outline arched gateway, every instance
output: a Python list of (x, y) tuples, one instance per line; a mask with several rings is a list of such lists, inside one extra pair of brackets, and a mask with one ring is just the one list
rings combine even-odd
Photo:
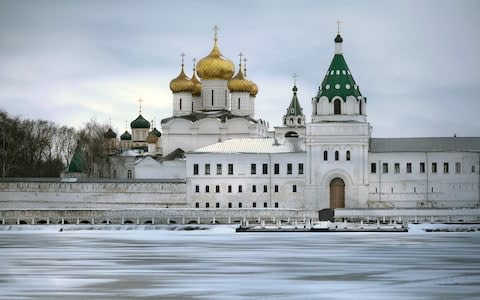
[(338, 177), (333, 179), (330, 183), (330, 208), (334, 209), (335, 208), (345, 208), (345, 185), (344, 181), (340, 178), (339, 179)]

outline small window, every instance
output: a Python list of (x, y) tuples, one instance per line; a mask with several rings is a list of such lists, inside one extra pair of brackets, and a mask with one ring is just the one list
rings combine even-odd
[(335, 161), (338, 161), (339, 159), (339, 151), (335, 151)]
[(242, 193), (242, 185), (239, 185), (238, 188), (238, 192), (241, 193)]
[(279, 173), (279, 165), (280, 164), (276, 163), (274, 165), (274, 174), (278, 175)]
[(475, 173), (475, 165), (472, 165), (471, 170), (472, 173)]
[(228, 175), (233, 175), (233, 164), (228, 164)]
[(251, 174), (254, 175), (256, 174), (256, 164), (251, 164)]
[(297, 192), (297, 187), (298, 186), (294, 185), (292, 187), (292, 192), (295, 193)]
[(194, 164), (193, 167), (193, 173), (194, 175), (198, 175), (199, 173), (199, 166), (198, 164)]
[(211, 90), (211, 106), (214, 106), (214, 90)]
[(275, 202), (274, 206), (275, 204), (275, 208), (279, 208), (279, 203), (277, 202)]
[(267, 193), (268, 190), (267, 185), (264, 185), (263, 188), (263, 192), (266, 193)]
[(420, 162), (419, 169), (420, 169), (420, 173), (425, 173), (425, 163), (424, 162)]
[(252, 205), (253, 208), (256, 208), (256, 202), (253, 202)]
[(206, 204), (206, 208), (209, 208), (210, 206), (208, 201)]
[(292, 174), (292, 170), (293, 168), (291, 163), (288, 163), (287, 166), (287, 173), (288, 175)]
[(182, 98), (180, 98), (179, 101), (179, 110), (182, 110)]
[(412, 164), (410, 163), (406, 163), (406, 172), (408, 173), (412, 173)]
[(205, 193), (209, 193), (209, 189), (210, 190), (208, 185), (206, 185), (205, 188)]
[(326, 161), (328, 160), (328, 151), (324, 151), (323, 154), (323, 160)]
[(334, 114), (336, 115), (340, 115), (341, 113), (341, 101), (338, 99), (337, 98), (334, 102)]
[(432, 173), (437, 173), (437, 163), (432, 163)]
[(455, 165), (455, 171), (457, 174), (461, 173), (461, 164), (460, 162), (456, 162)]
[(238, 207), (241, 208), (242, 208), (242, 204), (243, 203), (239, 202)]
[(198, 193), (199, 193), (200, 187), (199, 189), (199, 185), (196, 185), (195, 188), (195, 192)]
[(278, 190), (278, 185), (275, 185), (274, 188), (274, 192), (276, 192), (277, 193), (279, 189)]
[(218, 185), (215, 186), (215, 191), (216, 193), (220, 193), (220, 186)]
[(298, 166), (298, 174), (302, 175), (303, 173), (304, 175), (304, 165), (303, 163), (299, 163)]
[(371, 163), (371, 172), (372, 174), (376, 174), (376, 163)]
[(218, 201), (216, 204), (216, 208), (220, 208), (220, 203)]
[(238, 110), (242, 109), (241, 108), (241, 100), (242, 99), (238, 98)]
[(346, 151), (346, 160), (349, 161), (350, 161), (350, 151)]
[(268, 207), (268, 203), (266, 202), (264, 202), (264, 208), (267, 208)]
[(443, 166), (443, 173), (449, 173), (449, 163), (445, 162)]
[(232, 193), (232, 186), (230, 185), (228, 185), (227, 189), (228, 193)]
[(262, 174), (268, 174), (268, 164), (263, 164), (262, 167)]
[(232, 203), (230, 201), (228, 204), (228, 208), (232, 208)]
[(399, 174), (400, 172), (400, 165), (399, 163), (395, 163), (394, 166), (394, 172), (395, 174)]
[(205, 164), (205, 175), (210, 175), (210, 164)]
[(199, 208), (200, 204), (199, 206), (199, 202), (196, 202), (195, 205), (196, 208)]
[(216, 172), (217, 175), (221, 175), (222, 173), (222, 164), (217, 164), (216, 167), (217, 171)]
[(388, 173), (388, 163), (383, 163), (382, 168), (383, 166), (383, 173)]
[(256, 187), (256, 185), (252, 185), (252, 193), (256, 193), (257, 192)]
[(128, 179), (132, 179), (132, 170), (128, 170), (127, 173), (127, 177)]

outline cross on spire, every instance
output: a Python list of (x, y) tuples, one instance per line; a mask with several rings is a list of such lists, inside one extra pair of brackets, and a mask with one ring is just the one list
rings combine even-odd
[(181, 63), (182, 67), (183, 69), (184, 63), (184, 58), (186, 55), (186, 54), (182, 52), (180, 55), (181, 57), (182, 65)]
[(216, 24), (213, 28), (214, 32), (214, 40), (216, 43), (218, 39), (217, 36), (219, 28)]
[(247, 76), (247, 72), (246, 67), (247, 59), (245, 56), (243, 59), (243, 64), (244, 70), (243, 68), (244, 74), (244, 76)]
[(293, 77), (294, 85), (295, 87), (296, 85), (298, 76), (295, 72), (292, 76)]
[(195, 72), (196, 66), (196, 58), (195, 57), (192, 59), (193, 63), (193, 69)]
[(337, 34), (340, 34), (340, 27), (341, 23), (342, 23), (344, 22), (338, 19), (336, 23), (337, 23)]
[(141, 98), (137, 100), (139, 103), (139, 113), (141, 116), (142, 110), (142, 104), (143, 100)]
[(242, 64), (242, 57), (244, 57), (243, 53), (241, 52), (238, 54), (240, 63), (239, 62), (240, 68), (241, 70)]

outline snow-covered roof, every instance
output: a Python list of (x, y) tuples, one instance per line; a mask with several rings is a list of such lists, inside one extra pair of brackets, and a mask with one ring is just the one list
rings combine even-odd
[(480, 137), (429, 137), (425, 138), (370, 138), (370, 152), (380, 153), (381, 152), (453, 152), (451, 151), (460, 152), (464, 151), (467, 152), (471, 151), (480, 152)]
[(206, 146), (193, 151), (190, 153), (282, 153), (305, 152), (304, 144), (300, 142), (297, 138), (287, 139), (285, 143), (280, 144), (273, 138), (243, 138), (239, 139), (232, 139)]

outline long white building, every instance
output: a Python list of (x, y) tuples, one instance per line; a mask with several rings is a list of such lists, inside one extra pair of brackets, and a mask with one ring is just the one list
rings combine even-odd
[[(194, 66), (191, 78), (185, 74), (183, 60), (179, 75), (170, 82), (173, 98), (173, 115), (161, 120), (161, 132), (140, 115), (131, 124), (132, 134), (125, 132), (118, 143), (115, 133), (106, 134), (106, 142), (112, 155), (112, 162), (102, 174), (115, 174), (115, 178), (138, 179), (180, 179), (185, 185), (185, 207), (193, 209), (273, 208), (317, 210), (327, 208), (427, 208), (480, 207), (480, 137), (422, 138), (372, 138), (372, 128), (367, 119), (367, 98), (363, 96), (345, 60), (343, 53), (343, 39), (339, 33), (335, 39), (334, 56), (318, 89), (317, 95), (312, 98), (312, 114), (309, 123), (306, 119), (297, 97), (298, 89), (294, 84), (292, 98), (283, 118), (283, 124), (269, 133), (267, 122), (255, 116), (255, 104), (258, 88), (253, 82), (247, 79), (245, 63), (241, 60), (236, 72), (233, 63), (221, 55), (216, 34), (211, 52)], [(116, 150), (111, 147), (120, 144)]]

